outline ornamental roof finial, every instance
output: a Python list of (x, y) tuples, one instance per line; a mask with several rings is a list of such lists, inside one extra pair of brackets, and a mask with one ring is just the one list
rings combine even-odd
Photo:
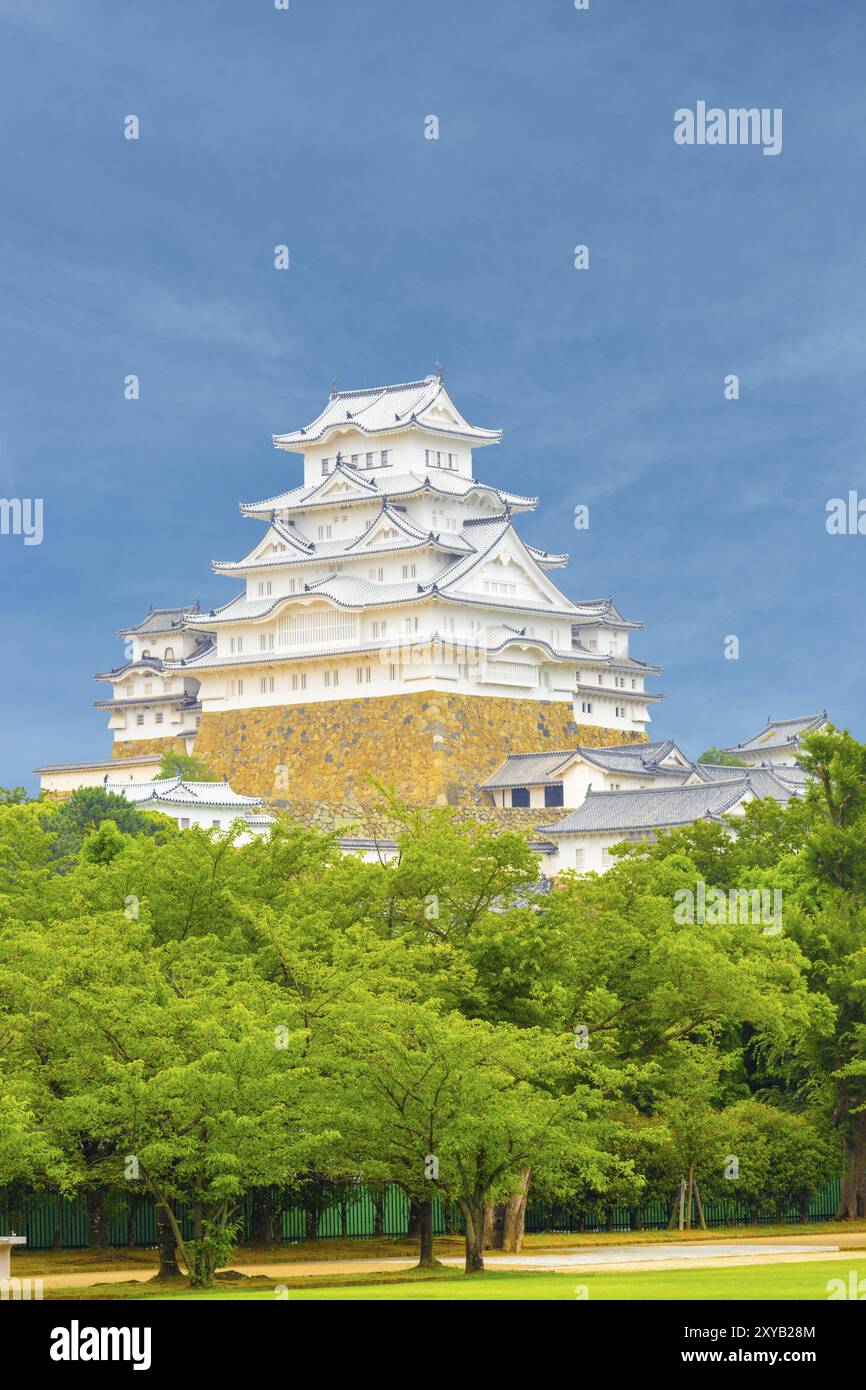
[(337, 393), (337, 379), (335, 376), (331, 381), (329, 391), (329, 399), (333, 399)]
[(444, 383), (444, 368), (441, 362), (437, 359), (435, 363), (435, 369), (436, 375), (440, 383)]

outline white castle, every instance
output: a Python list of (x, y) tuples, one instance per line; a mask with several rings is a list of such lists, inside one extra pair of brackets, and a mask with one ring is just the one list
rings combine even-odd
[(109, 727), (127, 754), (136, 741), (182, 736), (190, 749), (202, 713), (396, 695), (418, 690), (571, 704), (575, 723), (641, 737), (650, 721), (648, 706), (662, 697), (645, 689), (646, 677), (659, 671), (629, 656), (629, 634), (642, 624), (625, 620), (610, 599), (572, 601), (549, 578), (570, 557), (537, 549), (520, 539), (515, 517), (534, 508), (539, 501), (476, 479), (472, 451), (499, 442), (502, 431), (471, 426), (455, 406), (438, 373), (410, 383), (331, 393), (323, 412), (307, 427), (273, 437), (276, 448), (303, 455), (303, 483), (267, 499), (241, 505), (242, 513), (267, 527), (245, 558), (213, 563), (214, 572), (243, 582), (243, 589), (225, 605), (207, 613), (197, 606), (152, 611), (143, 622), (118, 634), (128, 642), (125, 664), (96, 678), (112, 685), (112, 697), (96, 705), (110, 711)]
[[(695, 764), (671, 741), (648, 741), (649, 706), (663, 697), (646, 689), (646, 679), (660, 670), (629, 655), (629, 635), (642, 624), (624, 619), (610, 598), (581, 601), (566, 597), (549, 576), (570, 558), (533, 547), (519, 536), (514, 520), (538, 501), (476, 478), (473, 451), (500, 441), (501, 432), (469, 425), (446, 392), (441, 370), (405, 384), (331, 393), (323, 412), (307, 427), (274, 437), (275, 447), (303, 457), (303, 482), (272, 497), (240, 506), (243, 514), (264, 524), (264, 532), (241, 560), (215, 562), (212, 569), (244, 585), (224, 606), (205, 612), (197, 603), (157, 609), (118, 634), (126, 644), (123, 664), (96, 676), (112, 690), (96, 707), (108, 711), (116, 757), (98, 762), (50, 765), (39, 769), (44, 790), (59, 794), (99, 784), (190, 825), (223, 828), (240, 816), (247, 835), (267, 833), (273, 821), (258, 809), (266, 798), (302, 815), (335, 805), (349, 825), (342, 803), (356, 794), (368, 770), (381, 778), (410, 769), (418, 804), (457, 804), (498, 815), (545, 813), (534, 845), (550, 877), (566, 869), (605, 871), (620, 840), (652, 838), (658, 829), (740, 814), (751, 799), (770, 795), (782, 803), (803, 794), (806, 775), (796, 766), (800, 736), (826, 724), (826, 716), (770, 721), (761, 733), (729, 750), (741, 766)], [(223, 783), (155, 778), (164, 753), (193, 752), (197, 744)], [(397, 843), (366, 833), (340, 840), (346, 850), (376, 857), (397, 853)]]

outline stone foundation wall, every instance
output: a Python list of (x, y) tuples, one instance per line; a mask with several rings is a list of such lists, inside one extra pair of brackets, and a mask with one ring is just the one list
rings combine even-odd
[(183, 738), (175, 736), (136, 740), (118, 741), (114, 742), (111, 757), (116, 758), (123, 758), (146, 754), (172, 752), (186, 754), (186, 742)]
[[(378, 818), (369, 815), (381, 797), (367, 780), (367, 774), (395, 789), (399, 797), (415, 807), (436, 805), (493, 811), (489, 797), (477, 788), (510, 753), (566, 750), (578, 744), (596, 747), (646, 739), (644, 735), (575, 724), (570, 703), (416, 692), (392, 696), (202, 714), (194, 751), (218, 776), (225, 774), (236, 792), (258, 796), (289, 811), (306, 824), (324, 826), (360, 825), (371, 828)], [(529, 812), (533, 824), (548, 819), (543, 813)]]

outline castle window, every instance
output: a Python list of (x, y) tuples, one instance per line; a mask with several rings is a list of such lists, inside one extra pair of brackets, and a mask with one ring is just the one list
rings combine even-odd
[(181, 817), (179, 824), (181, 829), (190, 829), (190, 819)]
[(144, 649), (141, 654), (141, 659), (150, 658), (151, 654), (149, 649)]
[(616, 717), (625, 718), (625, 707), (621, 707), (617, 706), (615, 710), (616, 714)]
[(268, 634), (260, 634), (260, 650), (273, 650), (274, 646), (274, 636), (273, 632)]
[(393, 681), (397, 679), (397, 668), (396, 664), (389, 664), (389, 679)]
[(221, 824), (220, 819), (213, 819), (212, 822), (212, 828), (220, 828)]
[(593, 709), (592, 702), (588, 701), (584, 701), (582, 704), (582, 712), (586, 714), (588, 713), (591, 714)]
[(163, 723), (164, 716), (162, 712), (160, 712), (155, 715), (155, 722), (159, 725)]
[(261, 693), (273, 693), (275, 688), (274, 677), (272, 676), (260, 677), (260, 689)]
[(140, 727), (144, 725), (144, 715), (139, 713), (136, 717), (136, 724)]
[(415, 564), (402, 566), (402, 579), (415, 578), (417, 573)]
[(175, 659), (174, 650), (170, 645), (165, 648), (164, 659), (168, 661)]
[(144, 683), (144, 694), (148, 694), (152, 693), (152, 682), (148, 681)]
[(563, 790), (563, 785), (557, 785), (555, 786), (547, 786), (544, 790), (544, 803), (545, 807), (564, 807)]
[(366, 454), (366, 467), (370, 468), (374, 466), (374, 455), (371, 451)]
[(292, 690), (306, 689), (306, 673), (294, 673), (292, 676)]
[(389, 461), (389, 450), (382, 450), (380, 456), (381, 466), (387, 466)]
[(356, 677), (357, 683), (370, 683), (371, 679), (371, 666), (356, 668)]
[(351, 455), (351, 466), (356, 469), (359, 466), (360, 458), (359, 454)]
[(449, 453), (448, 456), (448, 467), (452, 469), (456, 468), (456, 455)]
[(512, 807), (521, 808), (528, 808), (530, 805), (530, 794), (528, 788), (512, 788), (511, 793), (511, 803)]
[(318, 528), (318, 539), (330, 539), (332, 534), (332, 529), (330, 525), (320, 526)]
[(339, 685), (339, 669), (332, 669), (324, 671), (324, 683), (327, 688), (331, 686), (335, 687)]
[(323, 459), (321, 465), (322, 476), (327, 476), (331, 470), (331, 459)]

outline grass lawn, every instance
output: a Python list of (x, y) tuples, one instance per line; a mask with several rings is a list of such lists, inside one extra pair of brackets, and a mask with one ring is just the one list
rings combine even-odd
[[(839, 1260), (789, 1263), (735, 1268), (570, 1274), (491, 1272), (470, 1278), (451, 1270), (407, 1278), (406, 1274), (344, 1277), (267, 1283), (260, 1278), (248, 1289), (233, 1281), (206, 1292), (137, 1284), (104, 1286), (100, 1296), (126, 1300), (198, 1300), (321, 1301), (552, 1301), (650, 1301), (683, 1300), (736, 1301), (740, 1300), (827, 1301), (827, 1281), (841, 1278), (847, 1288), (851, 1271), (866, 1282), (866, 1257), (853, 1254)], [(68, 1290), (62, 1296), (71, 1298), (92, 1295), (93, 1290)]]

